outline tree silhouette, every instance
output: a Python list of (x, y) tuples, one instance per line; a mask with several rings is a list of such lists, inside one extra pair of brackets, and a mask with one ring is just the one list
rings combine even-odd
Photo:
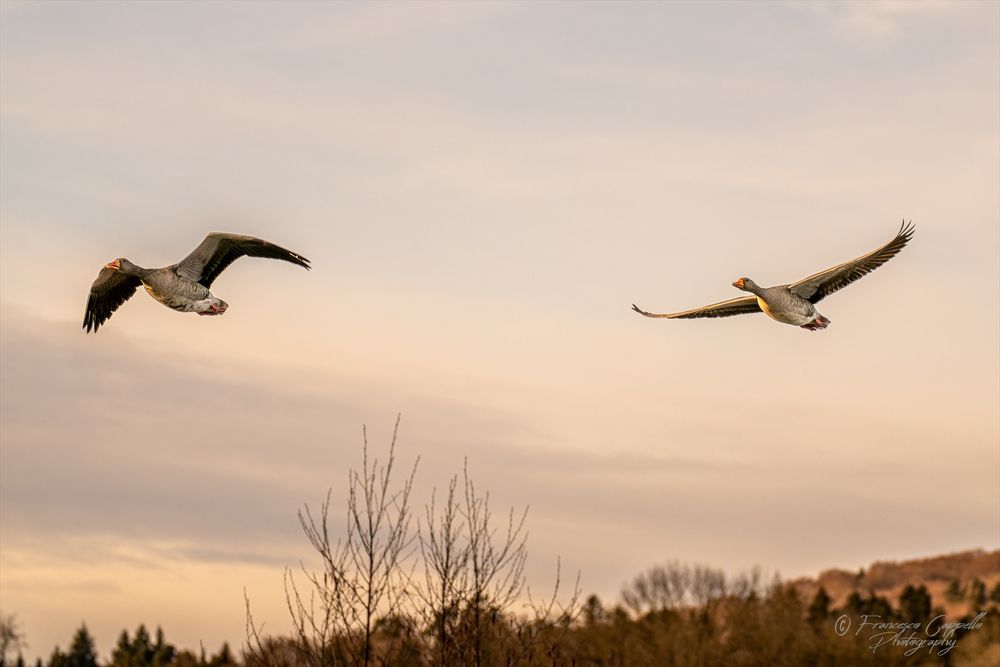
[[(527, 664), (531, 656), (556, 650), (556, 637), (567, 630), (574, 616), (578, 589), (566, 605), (559, 604), (560, 573), (558, 561), (552, 596), (535, 602), (525, 584), (526, 532), (524, 525), (527, 511), (509, 511), (498, 526), (489, 504), (489, 494), (479, 492), (465, 467), (461, 484), (455, 475), (439, 507), (435, 490), (415, 537), (410, 530), (409, 500), (417, 465), (397, 484), (393, 478), (399, 422), (398, 418), (385, 463), (369, 458), (367, 435), (364, 429), (361, 470), (348, 472), (347, 526), (337, 541), (330, 525), (331, 492), (316, 514), (306, 505), (299, 513), (300, 526), (323, 564), (320, 571), (303, 570), (302, 576), (285, 573), (286, 599), (294, 630), (290, 638), (264, 637), (251, 612), (248, 596), (246, 664), (256, 667), (368, 665), (471, 665), (482, 666)], [(520, 601), (527, 613), (517, 614), (512, 607)], [(412, 576), (420, 568), (423, 577)]]
[[(396, 615), (409, 591), (412, 569), (406, 570), (414, 539), (410, 530), (409, 498), (417, 462), (399, 487), (394, 487), (392, 474), (395, 466), (395, 452), (399, 423), (397, 418), (385, 463), (369, 458), (367, 431), (364, 427), (361, 471), (350, 470), (348, 480), (347, 523), (344, 538), (335, 542), (331, 535), (329, 518), (330, 491), (321, 507), (317, 518), (307, 504), (298, 514), (300, 525), (311, 545), (321, 558), (323, 569), (319, 573), (302, 568), (309, 589), (301, 589), (290, 569), (285, 574), (286, 597), (296, 639), (290, 645), (309, 666), (324, 667), (346, 664), (370, 666), (375, 660), (375, 625), (379, 616)], [(254, 621), (247, 601), (247, 629), (250, 660), (264, 664), (282, 662), (275, 655), (275, 647), (266, 646)]]
[(808, 609), (808, 619), (810, 623), (817, 626), (826, 621), (830, 615), (830, 605), (832, 601), (825, 588), (822, 585), (817, 591)]
[(871, 590), (867, 598), (862, 597), (856, 590), (848, 598), (844, 611), (852, 612), (856, 615), (878, 617), (881, 619), (888, 620), (894, 617), (892, 608), (888, 601), (883, 597), (875, 595)]
[(10, 615), (0, 616), (0, 667), (3, 667), (12, 656), (19, 655), (26, 646), (23, 632), (19, 627), (19, 623), (16, 614), (8, 614)]
[(111, 667), (163, 667), (172, 663), (177, 655), (176, 647), (166, 642), (162, 629), (157, 626), (155, 643), (151, 638), (149, 633), (144, 624), (140, 624), (136, 629), (134, 637), (130, 640), (128, 630), (123, 630), (112, 653)]
[(899, 600), (899, 614), (903, 621), (920, 623), (923, 628), (931, 616), (931, 598), (923, 584), (918, 587), (907, 585), (901, 594)]
[(48, 667), (69, 667), (68, 657), (66, 653), (62, 652), (60, 648), (57, 645), (53, 650), (48, 662)]
[(418, 528), (418, 537), (424, 572), (423, 584), (415, 589), (422, 603), (422, 619), (426, 627), (430, 628), (434, 639), (432, 647), (434, 664), (443, 667), (460, 660), (460, 651), (456, 641), (459, 621), (465, 599), (469, 553), (468, 541), (464, 536), (463, 525), (460, 520), (460, 510), (456, 496), (458, 480), (457, 474), (450, 480), (447, 495), (438, 514), (436, 488), (432, 493), (431, 500), (425, 509), (425, 524)]
[(468, 545), (466, 588), (462, 638), (464, 659), (469, 663), (478, 667), (489, 662), (493, 652), (510, 650), (500, 646), (507, 637), (502, 617), (510, 605), (522, 594), (525, 585), (524, 566), (527, 554), (524, 524), (527, 514), (527, 508), (519, 515), (510, 507), (506, 523), (506, 530), (498, 537), (489, 503), (489, 493), (480, 494), (469, 476), (466, 464), (463, 476), (465, 506), (461, 508)]
[(93, 639), (84, 623), (77, 631), (73, 638), (66, 660), (67, 667), (97, 667), (97, 655)]
[(984, 582), (976, 576), (971, 582), (969, 586), (968, 598), (970, 602), (977, 611), (984, 606), (986, 599), (986, 588)]
[(945, 592), (946, 599), (952, 602), (957, 602), (962, 600), (962, 593), (960, 583), (957, 579), (952, 579), (949, 584)]
[(214, 655), (206, 664), (210, 667), (229, 667), (238, 665), (237, 661), (233, 657), (229, 646), (227, 642), (224, 642), (218, 654)]

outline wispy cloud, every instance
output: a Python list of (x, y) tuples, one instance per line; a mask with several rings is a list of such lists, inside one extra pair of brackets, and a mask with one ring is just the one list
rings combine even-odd
[(870, 0), (863, 2), (845, 2), (834, 0), (818, 0), (811, 2), (788, 2), (787, 6), (797, 11), (809, 13), (829, 23), (832, 29), (843, 36), (876, 39), (896, 38), (903, 34), (915, 22), (939, 19), (943, 15), (964, 12), (963, 2), (950, 2), (946, 0)]
[[(149, 617), (152, 599), (171, 638), (188, 646), (240, 637), (242, 585), (281, 606), (280, 569), (304, 554), (294, 511), (332, 488), (335, 503), (368, 423), (373, 447), (385, 445), (396, 412), (403, 411), (402, 463), (421, 456), (418, 488), (441, 487), (467, 457), (471, 473), (500, 507), (529, 505), (532, 561), (546, 579), (558, 553), (567, 569), (583, 569), (585, 590), (613, 596), (622, 580), (662, 557), (701, 561), (737, 570), (757, 563), (789, 573), (968, 546), (995, 536), (998, 384), (998, 167), (997, 3), (582, 3), (4, 3), (1, 25), (0, 361), (3, 600), (24, 615), (33, 647), (66, 641), (85, 609), (101, 615), (101, 639)], [(79, 331), (87, 289), (103, 262), (120, 255), (151, 267), (176, 261), (215, 228), (263, 236), (312, 258), (313, 272), (250, 258), (236, 263), (212, 288), (232, 305), (224, 319), (172, 314), (140, 292), (95, 336)], [(904, 215), (918, 224), (915, 242), (886, 268), (823, 303), (835, 326), (821, 337), (752, 317), (700, 322), (651, 322), (633, 315), (629, 303), (671, 310), (735, 296), (729, 282), (743, 274), (777, 284), (843, 261), (886, 240)], [(940, 528), (915, 532), (898, 519), (911, 512)], [(941, 479), (960, 480), (947, 498), (925, 492)]]

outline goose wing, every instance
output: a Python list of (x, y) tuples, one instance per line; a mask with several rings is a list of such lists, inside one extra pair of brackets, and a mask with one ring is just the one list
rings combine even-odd
[(309, 269), (309, 260), (296, 253), (264, 240), (250, 236), (226, 233), (210, 233), (193, 252), (176, 265), (177, 273), (206, 287), (210, 287), (212, 283), (224, 269), (237, 259), (244, 256), (262, 257), (287, 261)]
[(141, 282), (139, 278), (126, 275), (118, 271), (108, 268), (103, 268), (91, 287), (86, 307), (83, 327), (88, 333), (92, 331), (96, 332), (101, 325), (109, 319), (113, 312), (134, 294)]
[(872, 272), (900, 252), (912, 238), (915, 226), (904, 221), (897, 235), (884, 245), (860, 257), (812, 275), (788, 286), (789, 290), (795, 294), (814, 303)]
[(699, 308), (673, 313), (665, 313), (661, 314), (644, 311), (633, 304), (632, 308), (639, 314), (652, 318), (709, 318), (726, 317), (741, 314), (761, 312), (756, 296), (746, 295)]

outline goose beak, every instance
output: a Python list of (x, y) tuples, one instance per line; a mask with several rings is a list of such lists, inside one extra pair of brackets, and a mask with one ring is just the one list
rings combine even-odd
[(116, 270), (120, 270), (120, 261), (117, 259), (105, 265), (105, 268)]
[(741, 278), (731, 284), (731, 285), (740, 289), (744, 289), (745, 285), (745, 281), (744, 278)]

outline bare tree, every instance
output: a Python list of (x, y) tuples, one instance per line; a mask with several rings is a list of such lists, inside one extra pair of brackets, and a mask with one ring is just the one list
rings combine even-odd
[(675, 608), (685, 603), (690, 587), (691, 572), (690, 567), (671, 561), (664, 566), (655, 566), (635, 577), (630, 586), (622, 590), (622, 598), (625, 605), (637, 616), (649, 612)]
[[(691, 565), (672, 561), (660, 566), (654, 566), (636, 577), (622, 592), (622, 599), (625, 605), (637, 617), (647, 613), (679, 609), (683, 607), (710, 607), (717, 601), (725, 597), (744, 599), (762, 596), (767, 590), (761, 570), (757, 567), (728, 580), (723, 571), (706, 565)], [(776, 577), (772, 585), (776, 585), (779, 581)]]
[(695, 565), (691, 571), (689, 595), (691, 601), (697, 606), (705, 606), (727, 594), (727, 585), (725, 573), (721, 570), (704, 565)]
[(431, 501), (425, 509), (426, 526), (419, 530), (419, 542), (424, 571), (424, 583), (416, 590), (422, 604), (421, 615), (426, 626), (431, 629), (433, 636), (433, 660), (435, 664), (443, 666), (456, 663), (459, 659), (455, 638), (464, 601), (469, 557), (469, 544), (460, 515), (460, 508), (456, 495), (458, 480), (457, 474), (450, 480), (447, 495), (438, 515), (436, 504), (436, 488), (432, 493)]
[[(364, 435), (363, 465), (361, 474), (354, 470), (350, 474), (348, 508), (348, 527), (343, 560), (349, 575), (343, 609), (347, 612), (342, 619), (350, 630), (363, 632), (362, 664), (368, 666), (372, 659), (372, 637), (376, 615), (396, 616), (408, 591), (412, 570), (405, 566), (412, 552), (413, 537), (410, 532), (409, 497), (419, 458), (399, 490), (389, 489), (395, 458), (395, 446), (400, 422), (397, 417), (387, 461), (382, 467), (376, 458), (369, 463), (366, 431)], [(320, 534), (310, 516), (308, 526), (300, 514), (300, 521), (314, 546), (330, 549), (325, 524)], [(324, 542), (317, 542), (321, 534)]]
[(19, 622), (15, 613), (7, 615), (0, 615), (0, 667), (7, 664), (8, 656), (12, 658), (20, 654), (23, 649), (27, 647), (24, 637), (24, 633), (19, 627)]
[(627, 588), (622, 591), (622, 599), (626, 606), (638, 617), (646, 613), (679, 608), (685, 606), (705, 606), (727, 594), (727, 584), (725, 574), (720, 570), (703, 565), (693, 565), (670, 562), (662, 566), (654, 566), (636, 577)]
[[(338, 540), (330, 530), (330, 492), (316, 514), (307, 504), (298, 514), (300, 526), (323, 565), (314, 571), (301, 564), (302, 573), (285, 572), (285, 594), (293, 631), (289, 638), (268, 638), (254, 621), (247, 600), (247, 647), (245, 657), (248, 667), (276, 667), (360, 665), (473, 665), (477, 667), (536, 663), (540, 657), (553, 664), (559, 632), (572, 625), (579, 591), (578, 584), (568, 605), (559, 605), (560, 570), (557, 562), (556, 583), (551, 597), (536, 603), (525, 584), (527, 508), (518, 514), (512, 507), (501, 522), (495, 522), (487, 494), (479, 494), (465, 466), (461, 483), (454, 475), (439, 506), (435, 489), (418, 530), (419, 552), (414, 545), (409, 500), (417, 463), (400, 485), (392, 481), (399, 422), (398, 418), (385, 464), (369, 457), (366, 430), (361, 470), (349, 472), (345, 529)], [(424, 570), (418, 582), (412, 575), (419, 564)], [(519, 614), (513, 607), (521, 602), (527, 612)]]
[(466, 581), (465, 629), (464, 636), (467, 661), (477, 667), (487, 664), (491, 645), (501, 644), (509, 628), (505, 627), (505, 615), (511, 605), (521, 597), (525, 587), (524, 566), (527, 556), (526, 543), (527, 535), (524, 526), (528, 508), (517, 516), (513, 507), (508, 512), (505, 532), (498, 535), (489, 505), (489, 493), (480, 496), (469, 476), (467, 461), (463, 473), (465, 503), (462, 510), (468, 542), (468, 575)]
[[(409, 589), (412, 568), (407, 566), (413, 551), (409, 497), (418, 461), (398, 489), (391, 485), (399, 423), (397, 418), (385, 463), (369, 458), (367, 432), (363, 428), (363, 457), (361, 471), (349, 471), (345, 536), (336, 541), (332, 539), (329, 526), (330, 492), (323, 502), (317, 518), (307, 504), (298, 514), (299, 522), (310, 544), (320, 557), (322, 568), (313, 572), (302, 564), (302, 575), (308, 584), (308, 593), (302, 590), (291, 570), (285, 572), (286, 599), (294, 631), (293, 641), (288, 643), (306, 664), (318, 667), (345, 664), (371, 666), (376, 660), (374, 641), (377, 617), (396, 617)], [(288, 654), (265, 645), (247, 604), (247, 632), (250, 657), (264, 664), (284, 664), (281, 656)]]
[(562, 581), (561, 560), (557, 558), (555, 579), (551, 595), (547, 599), (534, 600), (529, 587), (527, 594), (530, 613), (527, 619), (518, 619), (519, 652), (509, 654), (514, 660), (508, 659), (509, 665), (525, 662), (529, 664), (537, 664), (539, 657), (535, 654), (542, 648), (546, 657), (552, 659), (552, 664), (557, 664), (558, 651), (562, 640), (578, 620), (583, 610), (579, 603), (580, 593), (580, 573), (578, 573), (568, 601), (564, 603), (560, 601), (559, 596)]

